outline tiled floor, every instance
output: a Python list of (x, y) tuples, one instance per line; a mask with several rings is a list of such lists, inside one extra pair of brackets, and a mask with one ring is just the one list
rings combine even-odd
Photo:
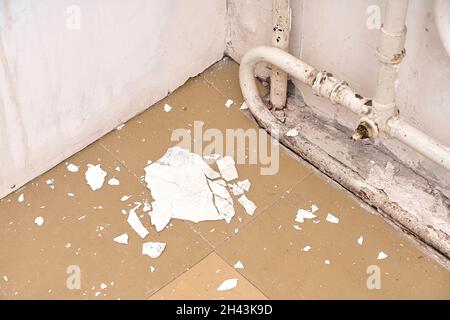
[[(0, 297), (7, 298), (174, 299), (386, 298), (450, 298), (450, 273), (429, 257), (415, 244), (376, 215), (365, 210), (345, 192), (283, 151), (280, 155), (280, 171), (274, 176), (260, 175), (260, 165), (237, 165), (240, 179), (248, 178), (252, 183), (248, 196), (258, 207), (253, 217), (248, 214), (236, 203), (236, 215), (228, 225), (225, 221), (195, 223), (172, 219), (170, 227), (157, 233), (144, 212), (137, 211), (150, 233), (144, 241), (160, 241), (168, 243), (161, 257), (154, 259), (141, 255), (142, 240), (128, 227), (126, 214), (135, 202), (153, 201), (142, 179), (148, 160), (156, 161), (175, 143), (169, 138), (176, 128), (190, 129), (195, 120), (204, 121), (203, 129), (212, 128), (254, 128), (255, 124), (239, 110), (242, 100), (238, 82), (238, 66), (229, 59), (218, 63), (127, 123), (121, 130), (115, 130), (77, 154), (0, 201)], [(115, 177), (121, 182), (119, 186), (105, 185), (94, 193), (86, 184), (84, 173), (89, 164), (100, 164), (108, 174), (107, 179)], [(309, 209), (312, 203), (318, 206), (317, 218), (300, 224), (294, 221), (298, 208)], [(367, 289), (368, 266), (380, 271), (381, 289)], [(67, 289), (70, 266), (79, 266), (81, 289)], [(229, 291), (216, 291), (220, 284), (226, 279), (238, 279), (237, 286)], [(128, 245), (118, 244), (111, 239), (124, 232), (130, 236)], [(325, 221), (328, 212), (339, 218), (338, 225)], [(80, 170), (74, 173), (67, 170), (66, 163), (78, 165)], [(236, 103), (229, 109), (223, 106), (229, 97)], [(38, 227), (34, 221), (37, 216), (44, 217), (44, 224)], [(172, 112), (163, 112), (165, 102), (173, 106)], [(387, 259), (376, 260), (380, 250), (387, 254)], [(233, 268), (237, 261), (242, 261), (243, 269)], [(131, 196), (127, 201), (120, 201), (124, 195)], [(356, 242), (361, 235), (364, 241), (361, 245)], [(17, 201), (22, 193), (25, 200)]]

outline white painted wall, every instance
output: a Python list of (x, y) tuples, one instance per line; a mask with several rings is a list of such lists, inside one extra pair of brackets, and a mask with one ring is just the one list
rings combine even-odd
[[(0, 0), (0, 198), (42, 173), (165, 96), (183, 83), (190, 77), (196, 75), (221, 58), (225, 49), (225, 26), (226, 0), (175, 0), (155, 1), (133, 0)], [(78, 8), (80, 15), (80, 28), (76, 29)]]
[[(366, 11), (370, 5), (379, 5), (382, 17), (385, 4), (384, 0), (291, 0), (293, 19), (292, 23), (290, 52), (301, 59), (319, 69), (330, 71), (336, 76), (349, 82), (350, 86), (361, 94), (369, 97), (373, 97), (377, 71), (377, 60), (374, 54), (378, 41), (378, 30), (367, 28), (366, 23), (369, 16)], [(407, 20), (408, 31), (406, 45), (407, 54), (400, 67), (397, 103), (401, 114), (413, 124), (431, 136), (450, 146), (450, 60), (439, 37), (434, 20), (434, 0), (411, 0)], [(235, 59), (239, 61), (245, 52), (258, 45), (271, 45), (271, 0), (229, 0), (227, 44), (227, 52)], [(334, 106), (324, 99), (314, 96), (310, 89), (296, 82), (303, 92), (306, 102), (316, 108), (318, 112), (333, 118), (342, 124), (355, 129), (358, 117), (344, 108)], [(421, 171), (438, 176), (448, 175), (445, 171), (394, 140), (388, 140), (383, 143), (399, 157)], [(264, 69), (259, 68), (260, 75), (266, 75)]]

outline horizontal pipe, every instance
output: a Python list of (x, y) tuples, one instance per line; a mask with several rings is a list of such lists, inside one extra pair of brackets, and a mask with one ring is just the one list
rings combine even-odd
[(409, 124), (404, 120), (399, 117), (394, 117), (389, 119), (387, 125), (389, 131), (388, 134), (414, 149), (423, 155), (450, 171), (450, 148), (438, 142), (421, 131)]
[[(266, 107), (258, 93), (254, 73), (255, 65), (260, 62), (267, 62), (274, 65), (304, 83), (312, 87), (317, 95), (328, 98), (334, 103), (342, 105), (356, 113), (363, 114), (367, 112), (367, 108), (370, 106), (371, 100), (360, 96), (353, 92), (344, 81), (340, 81), (327, 72), (321, 72), (288, 53), (276, 48), (263, 46), (254, 48), (245, 54), (241, 62), (239, 72), (240, 84), (243, 95), (250, 110), (260, 124), (271, 132), (276, 130), (280, 131), (281, 124)], [(450, 149), (410, 125), (399, 117), (393, 117), (381, 129), (393, 137), (405, 143), (423, 155), (450, 171)]]

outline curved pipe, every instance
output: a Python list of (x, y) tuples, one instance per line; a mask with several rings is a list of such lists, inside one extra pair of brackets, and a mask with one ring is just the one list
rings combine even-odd
[(279, 129), (281, 124), (266, 107), (260, 97), (255, 83), (254, 70), (256, 65), (260, 62), (267, 62), (275, 66), (306, 84), (312, 87), (317, 95), (330, 99), (333, 103), (344, 105), (354, 112), (360, 114), (367, 114), (370, 110), (371, 100), (363, 97), (357, 94), (350, 89), (345, 81), (341, 81), (333, 77), (333, 75), (325, 71), (320, 72), (311, 66), (303, 62), (294, 56), (277, 48), (266, 46), (260, 46), (252, 49), (245, 54), (241, 62), (239, 70), (239, 74), (241, 90), (250, 110), (257, 118), (263, 126), (268, 128), (277, 123), (275, 130)]
[[(267, 62), (277, 67), (311, 87), (317, 95), (330, 99), (333, 103), (342, 105), (361, 115), (370, 114), (372, 101), (353, 92), (344, 81), (340, 81), (327, 72), (320, 72), (288, 53), (273, 47), (262, 46), (251, 49), (243, 58), (239, 70), (240, 85), (245, 100), (250, 110), (260, 124), (270, 132), (274, 134), (281, 133), (282, 125), (267, 108), (259, 95), (255, 82), (254, 71), (256, 64), (260, 62)], [(395, 116), (389, 119), (386, 125), (380, 126), (386, 133), (408, 145), (423, 155), (450, 171), (450, 149), (410, 125), (399, 117)], [(378, 125), (372, 124), (375, 129)], [(367, 120), (370, 121), (370, 115)]]

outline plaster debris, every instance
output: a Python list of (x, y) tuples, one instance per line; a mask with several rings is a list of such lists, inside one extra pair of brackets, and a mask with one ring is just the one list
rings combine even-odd
[(330, 265), (331, 261), (330, 263), (330, 260), (325, 260), (325, 262), (324, 260), (325, 264)]
[(125, 195), (121, 197), (120, 201), (124, 202), (125, 201), (126, 201), (132, 197), (129, 195)]
[(233, 205), (233, 201), (229, 193), (226, 188), (226, 184), (221, 178), (220, 180), (212, 181), (209, 180), (208, 183), (211, 190), (214, 195), (214, 203), (220, 215), (225, 219), (227, 223), (231, 223), (230, 222), (235, 213), (234, 207)]
[(116, 186), (120, 185), (120, 181), (119, 180), (115, 178), (112, 178), (108, 180), (108, 184), (112, 186)]
[(117, 127), (116, 126), (116, 130), (120, 130), (125, 126), (125, 122), (124, 124), (122, 124)]
[(213, 195), (208, 184), (206, 177), (212, 178), (220, 176), (206, 164), (200, 156), (178, 147), (174, 147), (168, 149), (165, 155), (155, 162), (149, 165), (145, 169), (145, 180), (154, 200), (151, 204), (153, 211), (151, 215), (151, 222), (156, 228), (158, 232), (165, 228), (172, 218), (187, 220), (195, 222), (203, 221), (220, 220), (226, 218), (218, 212), (213, 202)]
[(223, 282), (222, 283), (217, 289), (217, 291), (224, 291), (232, 289), (236, 287), (238, 282), (238, 279), (228, 279)]
[(286, 134), (286, 136), (291, 137), (298, 136), (299, 133), (297, 129), (293, 128), (291, 129), (289, 129)]
[(129, 224), (133, 229), (141, 238), (145, 238), (149, 233), (147, 229), (144, 226), (138, 217), (136, 213), (136, 210), (140, 207), (139, 203), (138, 205), (130, 210), (127, 221)]
[(70, 197), (74, 197), (74, 193), (69, 192), (69, 193), (66, 194)]
[(171, 106), (167, 104), (165, 104), (164, 107), (164, 111), (166, 112), (170, 112), (172, 110), (172, 106)]
[(246, 102), (245, 101), (241, 104), (240, 108), (241, 110), (245, 110), (249, 109), (249, 108)]
[(228, 99), (225, 104), (226, 107), (229, 108), (234, 104), (234, 101), (230, 99)]
[(118, 236), (113, 239), (114, 241), (120, 244), (128, 244), (128, 235), (129, 234), (125, 233), (123, 234), (122, 234)]
[(302, 228), (301, 227), (297, 225), (293, 225), (293, 227), (297, 230), (302, 230)]
[(221, 155), (217, 154), (211, 154), (207, 155), (204, 155), (203, 158), (205, 161), (209, 161), (211, 160), (216, 161), (221, 158)]
[(235, 162), (233, 158), (229, 156), (226, 156), (216, 161), (218, 167), (221, 175), (226, 181), (230, 181), (235, 179), (238, 178), (238, 174), (235, 166)]
[(75, 173), (79, 171), (79, 167), (71, 163), (68, 163), (66, 167), (69, 172)]
[(311, 219), (316, 218), (316, 215), (309, 211), (302, 209), (298, 209), (297, 214), (295, 220), (296, 222), (303, 223), (305, 219)]
[(36, 217), (34, 221), (36, 225), (41, 226), (42, 226), (44, 222), (44, 218), (41, 216), (37, 216), (39, 217)]
[(85, 218), (87, 216), (85, 215), (82, 216), (77, 219), (80, 220), (81, 220)]
[(311, 248), (312, 247), (308, 245), (304, 247), (303, 250), (304, 252), (308, 252)]
[(152, 207), (151, 209), (151, 205), (146, 202), (144, 202), (143, 212), (147, 212), (151, 211)]
[(249, 180), (247, 179), (246, 179), (242, 181), (238, 181), (237, 184), (238, 186), (247, 192), (249, 192), (251, 184)]
[(339, 219), (333, 215), (329, 213), (328, 212), (326, 219), (328, 222), (332, 223), (337, 224), (339, 223)]
[(317, 212), (319, 209), (315, 204), (312, 204), (311, 207), (310, 211), (313, 213)]
[(20, 203), (24, 201), (24, 194), (23, 193), (18, 196), (18, 200), (16, 200)]
[(238, 196), (244, 194), (244, 190), (236, 184), (232, 184), (231, 186), (232, 192), (234, 196)]
[(104, 170), (101, 169), (101, 165), (100, 164), (96, 165), (88, 164), (88, 168), (85, 174), (85, 178), (87, 182), (87, 183), (91, 188), (94, 192), (95, 191), (99, 189), (103, 186), (104, 181), (107, 174)]
[(234, 268), (237, 269), (244, 269), (244, 267), (241, 261), (239, 260), (234, 264)]
[(150, 271), (153, 273), (155, 271), (155, 267), (154, 266), (150, 266)]
[(101, 283), (100, 288), (104, 290), (105, 288), (106, 290), (107, 286), (105, 283)]
[(360, 245), (364, 244), (363, 243), (363, 239), (364, 240), (362, 235), (357, 239), (357, 243)]
[(165, 249), (166, 245), (166, 243), (156, 242), (145, 242), (147, 243), (143, 243), (142, 250), (142, 254), (145, 255), (146, 255), (152, 258), (156, 258), (160, 256)]
[(8, 278), (5, 274), (3, 277), (3, 279), (7, 282), (8, 282)]
[(388, 256), (387, 254), (382, 251), (380, 251), (377, 257), (377, 260), (382, 260), (387, 258)]
[(239, 202), (244, 208), (249, 215), (253, 215), (256, 209), (257, 208), (255, 204), (244, 195), (242, 195), (238, 200)]

